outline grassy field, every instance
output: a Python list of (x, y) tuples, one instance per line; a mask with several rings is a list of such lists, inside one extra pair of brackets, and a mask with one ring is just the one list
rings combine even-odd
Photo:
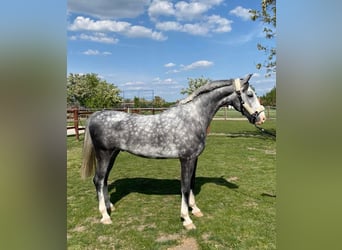
[[(157, 160), (141, 158), (125, 153), (120, 153), (109, 178), (109, 192), (116, 209), (111, 215), (113, 225), (103, 225), (99, 223), (100, 215), (94, 187), (91, 178), (84, 181), (80, 177), (80, 170), (83, 135), (79, 143), (74, 137), (67, 137), (67, 240), (69, 249), (229, 249), (275, 249), (276, 243), (275, 213), (276, 173), (275, 163), (276, 157), (276, 141), (268, 136), (262, 136), (259, 131), (246, 121), (213, 121), (210, 127), (206, 148), (199, 158), (195, 191), (197, 204), (205, 215), (201, 218), (192, 217), (197, 229), (190, 231), (183, 229), (180, 217), (180, 168), (178, 159), (164, 160)], [(275, 132), (276, 120), (270, 120), (263, 127)]]

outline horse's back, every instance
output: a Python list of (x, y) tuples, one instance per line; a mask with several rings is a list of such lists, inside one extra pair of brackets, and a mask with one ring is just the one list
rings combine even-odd
[(128, 118), (129, 114), (123, 112), (117, 111), (97, 111), (90, 116), (88, 120), (88, 125), (90, 134), (94, 144), (97, 145), (101, 145), (101, 147), (108, 147), (109, 139), (113, 137), (115, 131), (119, 131), (124, 129), (123, 121), (124, 121)]

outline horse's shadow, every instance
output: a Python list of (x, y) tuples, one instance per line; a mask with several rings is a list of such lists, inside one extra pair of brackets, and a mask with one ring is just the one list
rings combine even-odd
[[(151, 195), (176, 195), (180, 194), (181, 185), (180, 180), (174, 179), (163, 179), (141, 178), (122, 178), (124, 179), (119, 179), (109, 184), (108, 189), (109, 192), (115, 189), (115, 191), (111, 193), (110, 197), (110, 201), (114, 204), (121, 200), (123, 198), (131, 193), (139, 193)], [(194, 191), (195, 195), (199, 193), (203, 185), (207, 183), (212, 183), (232, 189), (239, 188), (236, 184), (229, 182), (223, 177), (196, 177), (196, 186)]]

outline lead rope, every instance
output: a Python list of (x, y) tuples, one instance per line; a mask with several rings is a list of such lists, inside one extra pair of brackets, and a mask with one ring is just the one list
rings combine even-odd
[(267, 134), (275, 138), (276, 138), (276, 134), (273, 133), (266, 130), (265, 129), (258, 126), (254, 124), (254, 126), (258, 129), (263, 133)]

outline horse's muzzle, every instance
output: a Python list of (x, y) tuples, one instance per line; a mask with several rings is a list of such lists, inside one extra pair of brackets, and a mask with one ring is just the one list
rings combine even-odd
[(255, 123), (256, 125), (260, 125), (264, 123), (266, 120), (265, 112), (263, 111), (259, 113), (256, 119)]

